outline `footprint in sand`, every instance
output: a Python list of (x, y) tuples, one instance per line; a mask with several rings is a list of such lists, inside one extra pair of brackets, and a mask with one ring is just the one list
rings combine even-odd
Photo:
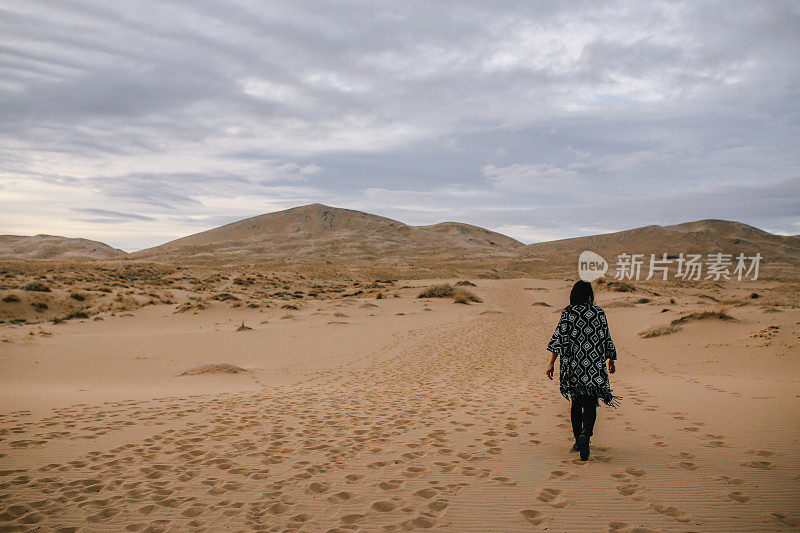
[(527, 522), (536, 525), (541, 525), (546, 522), (546, 517), (540, 512), (536, 510), (522, 510), (520, 512)]
[(379, 482), (377, 486), (382, 490), (394, 490), (399, 488), (404, 482), (403, 480), (391, 480), (387, 481)]
[(438, 494), (438, 490), (431, 488), (426, 488), (414, 492), (415, 496), (425, 499), (429, 499)]
[(334, 494), (327, 498), (327, 501), (331, 503), (341, 503), (349, 500), (353, 498), (357, 494), (350, 492), (343, 491)]
[(442, 512), (446, 510), (449, 505), (449, 500), (444, 499), (440, 499), (429, 503), (428, 506), (429, 509), (434, 512)]
[(374, 502), (371, 506), (371, 508), (376, 511), (384, 513), (386, 512), (390, 512), (394, 510), (399, 506), (397, 502), (390, 501), (386, 500), (381, 500)]
[(659, 513), (673, 518), (677, 521), (682, 522), (686, 522), (690, 521), (691, 517), (686, 513), (679, 509), (673, 506), (657, 504), (653, 505), (653, 509)]
[(632, 483), (626, 483), (616, 486), (617, 491), (621, 494), (627, 496), (631, 496), (639, 492), (641, 488), (640, 484)]
[(559, 508), (565, 507), (569, 505), (569, 501), (561, 495), (563, 491), (559, 489), (550, 488), (546, 488), (539, 492), (537, 498), (538, 500), (546, 503), (552, 507)]
[(314, 482), (307, 487), (306, 492), (313, 494), (321, 494), (327, 492), (330, 488), (328, 484), (320, 482)]
[(757, 455), (761, 457), (771, 457), (775, 455), (775, 453), (771, 451), (763, 450), (747, 450), (746, 453), (753, 455)]
[(768, 461), (749, 461), (740, 463), (742, 466), (764, 470), (770, 470), (776, 467), (772, 462)]
[(429, 529), (435, 527), (438, 523), (437, 517), (430, 513), (422, 513), (411, 520), (407, 521), (402, 524), (403, 528), (411, 530), (416, 528), (423, 529)]
[(743, 479), (726, 476), (720, 476), (716, 478), (713, 478), (718, 481), (723, 481), (730, 484), (737, 485), (742, 485), (745, 483)]
[(609, 523), (608, 529), (609, 533), (654, 533), (659, 530), (649, 528), (642, 526), (634, 526), (625, 522), (619, 521), (613, 521)]
[(556, 471), (551, 471), (550, 475), (550, 479), (562, 480), (565, 479), (572, 479), (576, 477), (576, 476), (566, 471), (562, 470), (554, 470)]
[(734, 491), (727, 494), (725, 498), (732, 500), (737, 501), (741, 503), (745, 503), (750, 502), (752, 498), (746, 493), (741, 491)]

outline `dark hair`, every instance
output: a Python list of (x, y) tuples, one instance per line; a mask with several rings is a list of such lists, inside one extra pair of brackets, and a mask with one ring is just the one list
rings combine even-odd
[(576, 282), (572, 288), (570, 295), (570, 305), (588, 304), (592, 305), (594, 302), (594, 295), (591, 283), (581, 280)]

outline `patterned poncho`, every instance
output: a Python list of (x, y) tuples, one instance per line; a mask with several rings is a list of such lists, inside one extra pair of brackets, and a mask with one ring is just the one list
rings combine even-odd
[(560, 356), (560, 392), (568, 399), (578, 395), (594, 396), (615, 407), (618, 403), (619, 397), (612, 395), (608, 374), (606, 368), (606, 359), (616, 360), (616, 350), (612, 340), (604, 311), (598, 306), (585, 304), (567, 306), (563, 311), (555, 331), (548, 345), (548, 350)]

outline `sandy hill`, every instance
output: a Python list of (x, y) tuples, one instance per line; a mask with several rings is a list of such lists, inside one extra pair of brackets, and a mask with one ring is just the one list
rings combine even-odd
[(100, 242), (81, 238), (71, 238), (41, 234), (34, 236), (0, 235), (0, 259), (5, 260), (93, 260), (114, 259), (124, 257), (128, 253)]
[(800, 241), (797, 237), (776, 235), (742, 223), (722, 220), (703, 220), (668, 226), (654, 225), (618, 232), (538, 243), (527, 245), (525, 252), (529, 254), (575, 254), (587, 249), (601, 253), (666, 253), (673, 254), (683, 252), (742, 252), (753, 253), (758, 252), (775, 257), (800, 258)]
[(704, 220), (668, 226), (653, 225), (619, 232), (525, 245), (507, 236), (465, 223), (447, 222), (425, 226), (411, 226), (399, 221), (354, 210), (312, 204), (249, 218), (172, 241), (156, 247), (129, 254), (95, 241), (40, 235), (34, 237), (0, 236), (0, 260), (122, 260), (126, 263), (154, 262), (170, 265), (222, 267), (239, 266), (299, 272), (313, 276), (389, 276), (394, 278), (450, 277), (454, 276), (515, 277), (530, 275), (568, 276), (574, 274), (576, 257), (584, 250), (592, 250), (602, 255), (613, 265), (619, 253), (667, 254), (716, 252), (762, 254), (767, 271), (780, 277), (800, 275), (800, 237), (775, 235), (743, 223), (720, 220)]
[(230, 262), (264, 262), (274, 264), (300, 264), (324, 261), (328, 263), (359, 260), (374, 261), (384, 264), (435, 257), (446, 261), (478, 256), (514, 256), (525, 245), (507, 236), (467, 224), (448, 222), (427, 226), (411, 226), (395, 220), (354, 210), (312, 204), (277, 212), (256, 216), (160, 245), (131, 255), (135, 258), (209, 264), (222, 264)]
[(739, 222), (710, 219), (667, 226), (654, 225), (612, 233), (538, 243), (527, 245), (521, 256), (529, 260), (537, 259), (545, 266), (565, 265), (574, 263), (581, 251), (589, 250), (599, 253), (613, 265), (618, 254), (644, 253), (647, 261), (651, 252), (659, 256), (665, 253), (672, 259), (682, 252), (706, 254), (718, 252), (736, 254), (741, 252), (750, 255), (760, 252), (763, 259), (761, 264), (769, 273), (777, 275), (800, 272), (800, 237), (776, 235)]

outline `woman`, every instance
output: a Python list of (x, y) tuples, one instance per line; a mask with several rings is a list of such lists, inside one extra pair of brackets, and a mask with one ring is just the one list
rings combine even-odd
[[(571, 403), (571, 419), (575, 441), (572, 451), (579, 451), (581, 460), (587, 460), (590, 452), (589, 443), (596, 418), (596, 408), (601, 398), (608, 405), (617, 406), (619, 397), (612, 395), (608, 374), (615, 372), (616, 350), (611, 338), (605, 314), (601, 308), (594, 305), (594, 296), (591, 283), (584, 281), (577, 281), (571, 290), (570, 305), (565, 308), (548, 346), (551, 358), (546, 374), (549, 379), (553, 379), (555, 359), (560, 355), (560, 391)], [(605, 369), (606, 360), (608, 360), (608, 373)]]

